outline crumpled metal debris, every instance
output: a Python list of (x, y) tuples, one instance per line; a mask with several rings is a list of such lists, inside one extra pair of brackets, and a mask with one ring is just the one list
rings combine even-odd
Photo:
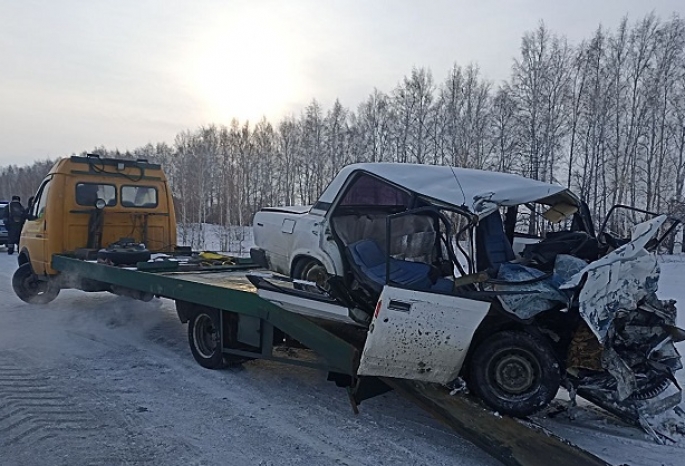
[[(647, 252), (644, 247), (656, 234), (667, 217), (661, 216), (636, 226), (630, 242), (601, 259), (586, 266), (562, 285), (561, 289), (579, 288), (579, 313), (602, 347), (600, 362), (605, 372), (577, 378), (578, 393), (605, 408), (643, 426), (649, 425), (645, 418), (674, 407), (682, 400), (681, 390), (675, 381), (674, 372), (682, 368), (681, 360), (674, 344), (673, 335), (678, 335), (680, 331), (675, 325), (676, 310), (673, 301), (660, 301), (655, 295), (660, 273), (655, 254)], [(581, 362), (577, 367), (588, 368), (587, 362), (577, 358), (568, 363)], [(574, 340), (569, 351), (571, 355), (573, 344), (579, 341)]]
[[(568, 296), (559, 290), (559, 284), (553, 277), (526, 285), (517, 285), (499, 284), (494, 286), (494, 290), (505, 293), (510, 291), (517, 294), (502, 294), (498, 297), (504, 309), (522, 319), (528, 319), (540, 313), (551, 309), (559, 302), (564, 302), (568, 300)], [(514, 283), (542, 277), (545, 273), (536, 269), (519, 264), (505, 263), (500, 266), (497, 278), (500, 280)]]
[(575, 289), (584, 281), (579, 296), (579, 310), (581, 315), (593, 331), (601, 343), (605, 342), (608, 330), (616, 313), (620, 310), (629, 310), (636, 309), (639, 302), (649, 294), (656, 292), (660, 270), (655, 255), (646, 251), (644, 247), (650, 239), (654, 237), (667, 218), (663, 215), (637, 225), (634, 230), (631, 241), (598, 260), (589, 264), (560, 286), (561, 289)]
[[(658, 300), (656, 293), (660, 270), (655, 255), (643, 248), (656, 235), (667, 216), (661, 216), (635, 226), (631, 241), (601, 259), (588, 264), (578, 257), (558, 255), (552, 276), (540, 281), (525, 285), (496, 285), (495, 290), (525, 292), (524, 294), (503, 294), (498, 297), (505, 310), (524, 320), (563, 304), (569, 307), (575, 293), (578, 297), (578, 310), (583, 322), (572, 336), (567, 355), (567, 372), (574, 387), (578, 389), (578, 394), (631, 422), (645, 426), (647, 417), (675, 407), (681, 400), (681, 391), (673, 374), (683, 367), (673, 339), (685, 337), (685, 332), (675, 326), (676, 312), (674, 302)], [(543, 276), (543, 272), (520, 264), (502, 264), (497, 278), (512, 282), (529, 280)]]
[[(502, 294), (498, 297), (504, 309), (522, 319), (528, 319), (540, 313), (551, 309), (559, 304), (567, 305), (573, 293), (561, 291), (561, 285), (585, 267), (587, 263), (583, 260), (573, 256), (561, 254), (555, 259), (554, 270), (552, 276), (546, 279), (526, 285), (515, 285), (499, 284), (494, 286), (494, 290), (505, 292), (511, 291), (517, 294)], [(520, 264), (512, 263), (505, 263), (500, 266), (497, 279), (515, 283), (542, 277), (545, 273), (537, 269)]]

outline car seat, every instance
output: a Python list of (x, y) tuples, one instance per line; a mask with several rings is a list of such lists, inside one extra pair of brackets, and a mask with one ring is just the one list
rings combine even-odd
[(478, 271), (491, 270), (495, 276), (501, 264), (515, 259), (515, 255), (511, 244), (505, 233), (501, 216), (498, 210), (480, 220), (476, 228), (476, 247), (477, 265)]
[(359, 281), (379, 294), (386, 283), (386, 274), (387, 270), (386, 259), (389, 260), (389, 282), (422, 291), (429, 291), (448, 292), (452, 290), (453, 285), (452, 281), (442, 278), (432, 279), (432, 268), (429, 264), (400, 260), (389, 257), (385, 253), (375, 241), (367, 239), (355, 242), (346, 248), (347, 256), (354, 274)]

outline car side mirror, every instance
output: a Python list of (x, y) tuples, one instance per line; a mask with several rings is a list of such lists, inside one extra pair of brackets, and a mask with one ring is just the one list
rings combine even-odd
[(97, 198), (95, 202), (95, 208), (98, 210), (103, 210), (106, 206), (106, 202), (104, 199), (100, 198)]

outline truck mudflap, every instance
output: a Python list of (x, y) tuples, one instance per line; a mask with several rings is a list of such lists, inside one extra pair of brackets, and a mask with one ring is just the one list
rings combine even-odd
[(451, 396), (445, 388), (434, 384), (391, 378), (380, 378), (384, 383), (428, 412), (457, 433), (508, 466), (545, 466), (549, 465), (562, 466), (610, 466), (606, 461), (531, 422), (506, 416), (501, 416), (486, 409), (466, 396), (461, 395)]

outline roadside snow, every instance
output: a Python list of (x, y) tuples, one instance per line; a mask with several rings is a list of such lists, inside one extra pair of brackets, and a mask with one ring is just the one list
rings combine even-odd
[(253, 245), (252, 226), (234, 226), (226, 227), (214, 224), (198, 223), (184, 225), (179, 223), (177, 229), (178, 244), (181, 245), (191, 246), (194, 250), (200, 250), (230, 252), (236, 254), (243, 255), (248, 254), (250, 249)]

